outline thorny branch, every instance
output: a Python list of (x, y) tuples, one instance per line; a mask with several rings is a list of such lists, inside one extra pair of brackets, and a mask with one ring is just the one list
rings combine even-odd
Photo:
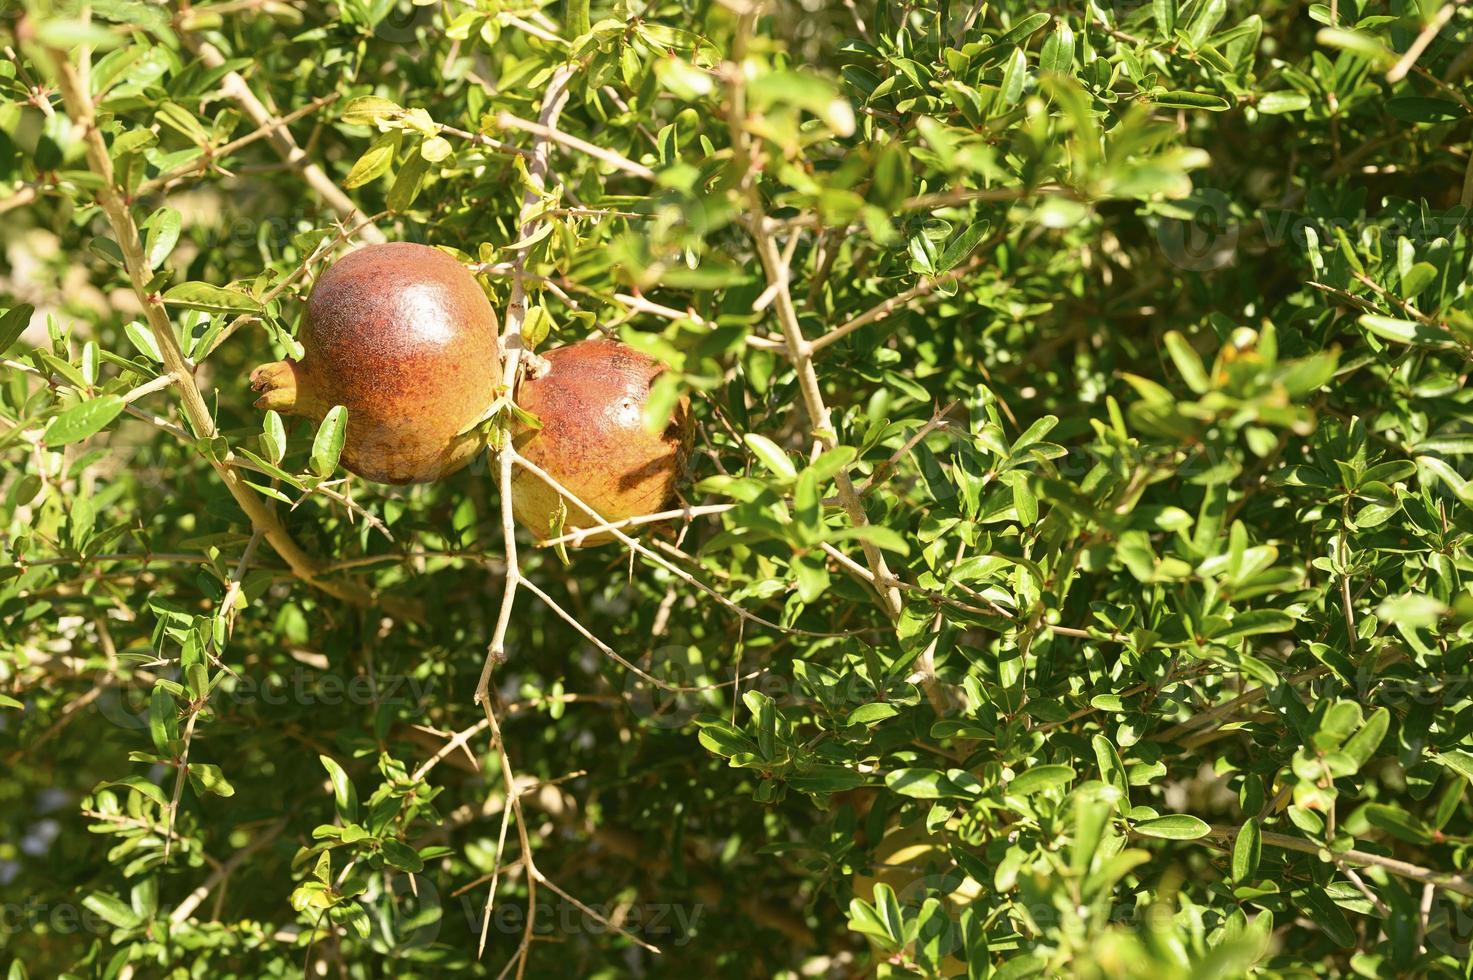
[[(173, 378), (186, 416), (197, 437), (211, 439), (217, 434), (214, 420), (175, 335), (161, 299), (149, 290), (150, 271), (133, 215), (117, 188), (112, 162), (102, 134), (96, 124), (93, 104), (82, 76), (89, 59), (85, 50), (74, 65), (65, 52), (54, 50), (50, 53), (56, 69), (63, 99), (74, 124), (83, 134), (89, 165), (102, 182), (97, 194), (121, 251), (129, 279), (145, 314), (147, 325), (163, 358), (166, 373)], [(228, 448), (219, 457), (211, 456), (210, 464), (250, 520), (293, 571), (297, 577), (331, 595), (357, 605), (370, 605), (374, 594), (360, 586), (321, 579), (317, 562), (292, 539), (272, 508), (246, 485)]]

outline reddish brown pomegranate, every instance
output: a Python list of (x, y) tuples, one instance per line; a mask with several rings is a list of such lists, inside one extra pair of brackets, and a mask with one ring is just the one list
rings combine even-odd
[(322, 274), (311, 292), (299, 338), (306, 353), (301, 361), (285, 360), (260, 366), (251, 374), (251, 385), (260, 395), (255, 407), (320, 419), (334, 404), (347, 407), (348, 421), (342, 460), (344, 467), (370, 480), (397, 484), (433, 481), (463, 466), (484, 446), (483, 438), (469, 430), (491, 405), (499, 376), (499, 347), (494, 310), (473, 275), (448, 253), (418, 244), (394, 243), (363, 247), (343, 257)]
[[(627, 346), (611, 340), (589, 340), (543, 353), (546, 372), (522, 378), (515, 398), (519, 406), (539, 418), (542, 428), (520, 432), (514, 439), (517, 452), (540, 467), (609, 522), (660, 511), (670, 503), (690, 445), (692, 433), (688, 399), (682, 397), (665, 429), (651, 434), (642, 422), (652, 383), (665, 367)], [(561, 496), (537, 475), (519, 468), (513, 479), (513, 505), (516, 518), (541, 539), (551, 535)], [(593, 526), (599, 523), (569, 500), (563, 522), (565, 531)], [(613, 541), (613, 535), (603, 532), (583, 539), (583, 544)]]

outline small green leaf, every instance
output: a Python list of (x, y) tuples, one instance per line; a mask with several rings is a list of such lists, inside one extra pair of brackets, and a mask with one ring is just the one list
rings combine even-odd
[(375, 125), (380, 122), (391, 120), (404, 111), (397, 103), (377, 96), (363, 96), (352, 99), (344, 108), (341, 118), (344, 123), (363, 125)]
[(353, 189), (371, 182), (389, 171), (393, 163), (395, 154), (402, 137), (398, 130), (380, 135), (375, 139), (353, 165), (343, 182), (344, 189)]
[(99, 892), (89, 895), (83, 899), (83, 905), (111, 925), (120, 929), (132, 929), (141, 925), (142, 921), (129, 906), (114, 896)]
[(333, 473), (338, 464), (346, 437), (347, 423), (347, 410), (344, 406), (338, 405), (329, 410), (324, 417), (314, 438), (310, 454), (309, 464), (313, 473), (324, 479)]
[(158, 754), (167, 758), (173, 754), (173, 743), (177, 735), (177, 708), (171, 695), (160, 685), (156, 685), (151, 691), (149, 707), (149, 727), (151, 739)]
[(6, 311), (0, 318), (0, 354), (4, 353), (16, 342), (27, 327), (34, 313), (34, 307), (28, 304), (21, 304)]
[(794, 480), (797, 476), (796, 467), (784, 451), (773, 441), (758, 433), (750, 433), (744, 436), (743, 441), (768, 470), (784, 480)]
[(1219, 96), (1203, 93), (1180, 91), (1169, 91), (1153, 96), (1152, 101), (1161, 106), (1188, 109), (1200, 109), (1210, 111), (1225, 111), (1231, 107), (1230, 103)]
[(845, 722), (846, 726), (859, 724), (870, 725), (899, 714), (899, 710), (894, 704), (887, 702), (872, 702), (857, 707), (850, 713)]
[(232, 797), (235, 793), (235, 789), (224, 776), (218, 765), (189, 762), (188, 767), (188, 773), (192, 782), (198, 790), (223, 797)]
[(149, 328), (140, 321), (134, 320), (125, 325), (124, 332), (135, 348), (148, 359), (156, 363), (162, 363), (163, 358), (157, 342)]
[(1194, 840), (1205, 836), (1211, 832), (1210, 826), (1197, 817), (1185, 814), (1175, 814), (1141, 821), (1134, 824), (1132, 828), (1136, 833), (1151, 837), (1175, 840)]
[[(424, 178), (428, 171), (430, 164), (420, 153), (411, 151), (399, 170), (386, 198), (386, 203), (391, 211), (402, 212), (408, 209), (417, 197), (422, 187)], [(549, 223), (543, 222), (544, 227), (551, 227)]]
[(452, 154), (453, 148), (450, 142), (441, 136), (434, 136), (424, 141), (420, 147), (420, 155), (430, 163), (437, 163), (442, 161)]
[(1260, 97), (1256, 105), (1259, 112), (1272, 115), (1303, 111), (1311, 106), (1311, 100), (1308, 94), (1296, 91), (1288, 90), (1267, 93)]
[(413, 873), (417, 873), (423, 870), (424, 864), (419, 854), (410, 846), (396, 839), (389, 838), (382, 841), (381, 846), (386, 863), (397, 869)]
[(145, 260), (150, 269), (158, 269), (175, 247), (181, 231), (181, 214), (171, 207), (162, 207), (147, 220), (147, 234), (145, 242)]
[(1261, 833), (1257, 819), (1251, 817), (1245, 821), (1236, 838), (1232, 854), (1232, 877), (1238, 881), (1247, 881), (1256, 873), (1261, 855)]
[(358, 799), (355, 787), (346, 772), (335, 760), (325, 755), (319, 755), (319, 759), (329, 775), (334, 794), (337, 813), (345, 823), (355, 823), (358, 818)]
[(1163, 338), (1166, 349), (1182, 378), (1193, 392), (1200, 395), (1208, 392), (1211, 386), (1207, 371), (1199, 354), (1186, 340), (1183, 335), (1176, 331), (1168, 331)]
[(972, 224), (946, 247), (936, 265), (937, 272), (946, 272), (967, 259), (988, 231), (989, 223), (984, 220)]
[(172, 287), (162, 295), (166, 304), (213, 313), (260, 313), (263, 308), (256, 299), (237, 289), (221, 287), (201, 282), (185, 282)]
[(1384, 107), (1387, 113), (1398, 120), (1409, 122), (1436, 123), (1466, 118), (1469, 113), (1456, 102), (1446, 99), (1417, 96), (1398, 96), (1386, 100)]
[(1373, 314), (1365, 314), (1360, 317), (1358, 322), (1373, 334), (1384, 339), (1399, 343), (1441, 346), (1449, 339), (1446, 335), (1419, 322)]
[(102, 430), (122, 413), (126, 405), (121, 396), (108, 394), (82, 402), (66, 410), (56, 417), (42, 434), (47, 446), (54, 448), (82, 440)]
[(1017, 775), (1004, 787), (1009, 795), (1024, 796), (1067, 784), (1075, 778), (1075, 771), (1071, 766), (1063, 764), (1046, 764), (1032, 767)]
[(263, 428), (261, 438), (261, 443), (264, 457), (274, 464), (280, 464), (286, 450), (286, 436), (284, 424), (280, 415), (273, 410), (268, 410), (263, 419)]

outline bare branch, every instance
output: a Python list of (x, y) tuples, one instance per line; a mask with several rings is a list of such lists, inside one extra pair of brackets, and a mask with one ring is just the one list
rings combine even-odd
[(629, 174), (651, 181), (655, 179), (654, 171), (615, 152), (562, 132), (544, 122), (532, 122), (503, 111), (497, 115), (496, 120), (500, 128), (521, 130), (530, 133), (539, 138), (538, 148), (545, 147), (547, 141), (555, 142), (607, 163)]
[[(237, 103), (249, 118), (260, 127), (266, 128), (269, 139), (283, 160), (297, 168), (308, 185), (346, 223), (358, 229), (358, 236), (370, 245), (387, 241), (383, 234), (322, 169), (310, 160), (280, 119), (273, 116), (238, 72), (230, 71), (221, 80), (222, 91)], [(184, 31), (180, 38), (210, 68), (220, 68), (227, 60), (212, 44)]]
[[(163, 359), (166, 372), (174, 378), (186, 416), (198, 436), (212, 439), (217, 433), (212, 414), (178, 342), (160, 298), (147, 288), (151, 274), (133, 215), (118, 190), (107, 146), (93, 116), (93, 105), (77, 70), (63, 51), (51, 51), (58, 73), (63, 98), (73, 122), (83, 134), (89, 165), (102, 181), (97, 196), (110, 222), (135, 293), (144, 310), (148, 326)], [(236, 459), (228, 449), (220, 458), (211, 457), (210, 463), (256, 529), (260, 530), (297, 577), (329, 594), (358, 605), (370, 605), (374, 596), (362, 587), (321, 580), (315, 561), (290, 537), (273, 509), (247, 486), (235, 467)]]

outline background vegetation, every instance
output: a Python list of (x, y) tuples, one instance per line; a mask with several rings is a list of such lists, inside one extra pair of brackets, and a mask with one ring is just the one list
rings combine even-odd
[[(13, 976), (1090, 976), (1469, 976), (1473, 754), (1470, 421), (1473, 7), (1448, 3), (1230, 4), (1223, 0), (1056, 7), (995, 3), (500, 2), (27, 0), (0, 13), (0, 341), (5, 357), (0, 396), (0, 948)], [(435, 485), (393, 489), (345, 477), (331, 434), (250, 410), (249, 367), (292, 351), (301, 297), (350, 240), (444, 245), (472, 263), (514, 337), (544, 347), (612, 333), (672, 365), (653, 414), (690, 392), (699, 428), (684, 516), (639, 529), (638, 547), (540, 548), (504, 535), (495, 455)], [(917, 844), (885, 872), (887, 829)]]

